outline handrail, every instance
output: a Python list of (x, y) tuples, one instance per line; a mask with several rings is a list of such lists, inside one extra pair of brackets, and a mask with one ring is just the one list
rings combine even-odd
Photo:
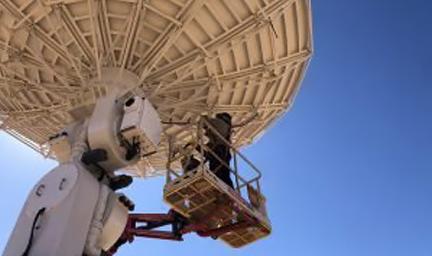
[[(168, 162), (166, 166), (167, 170), (167, 182), (171, 180), (170, 175), (173, 174), (177, 177), (181, 176), (171, 168), (171, 163), (177, 161), (182, 157), (190, 155), (193, 151), (198, 148), (200, 160), (199, 168), (203, 168), (206, 161), (205, 156), (206, 154), (210, 154), (219, 161), (221, 165), (225, 166), (234, 175), (235, 187), (236, 191), (241, 195), (241, 189), (247, 186), (255, 183), (257, 191), (260, 193), (260, 187), (259, 180), (261, 179), (262, 175), (261, 171), (248, 159), (241, 153), (225, 138), (217, 130), (205, 117), (201, 117), (196, 126), (197, 128), (196, 138), (191, 141), (193, 142), (186, 144), (191, 146), (191, 149), (186, 149), (186, 147), (174, 148), (173, 137), (169, 138), (168, 149)], [(204, 140), (204, 124), (209, 129), (232, 151), (234, 164), (234, 169), (222, 159), (210, 148), (206, 144)], [(246, 179), (240, 175), (240, 172), (238, 168), (238, 157), (246, 163), (255, 174), (252, 178)]]
[(260, 179), (262, 176), (262, 174), (260, 170), (249, 160), (241, 153), (228, 141), (208, 122), (205, 118), (203, 118), (199, 120), (201, 121), (202, 120), (223, 142), (227, 145), (238, 155), (258, 174), (259, 175), (255, 178)]

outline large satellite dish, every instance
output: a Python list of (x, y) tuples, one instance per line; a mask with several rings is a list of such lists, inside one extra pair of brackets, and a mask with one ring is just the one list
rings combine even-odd
[(233, 141), (237, 148), (250, 143), (291, 106), (312, 52), (310, 0), (68, 0), (0, 0), (0, 128), (44, 155), (51, 156), (47, 140), (69, 124), (89, 116), (96, 100), (118, 86), (123, 86), (148, 98), (155, 106), (164, 123), (164, 137), (158, 153), (144, 159), (132, 168), (137, 175), (145, 177), (160, 174), (165, 168), (168, 136), (179, 140), (187, 138), (195, 129), (192, 124), (200, 115), (221, 112), (231, 112), (234, 124), (239, 124), (234, 133)]

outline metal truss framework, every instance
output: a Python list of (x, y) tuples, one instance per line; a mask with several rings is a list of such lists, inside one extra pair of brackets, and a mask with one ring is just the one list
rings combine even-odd
[(233, 141), (237, 148), (249, 144), (290, 107), (298, 89), (312, 52), (312, 36), (310, 6), (310, 0), (70, 0), (0, 0), (0, 128), (44, 155), (49, 156), (48, 138), (69, 124), (87, 117), (96, 100), (107, 93), (107, 85), (89, 82), (101, 79), (103, 68), (115, 68), (132, 72), (139, 78), (133, 90), (146, 96), (155, 106), (164, 122), (164, 137), (159, 152), (142, 160), (138, 165), (130, 168), (138, 175), (143, 177), (161, 174), (165, 168), (168, 138), (174, 138), (176, 142), (185, 140), (197, 130), (193, 123), (202, 115), (224, 111), (232, 113), (234, 123), (245, 124), (236, 128)]

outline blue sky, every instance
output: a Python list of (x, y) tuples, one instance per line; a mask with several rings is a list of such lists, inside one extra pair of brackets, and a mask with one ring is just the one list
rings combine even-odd
[[(424, 0), (401, 1), (379, 0), (350, 1), (346, 0), (313, 1), (314, 19), (315, 54), (293, 109), (285, 116), (257, 143), (244, 151), (264, 172), (263, 188), (268, 198), (268, 206), (274, 229), (273, 234), (268, 238), (241, 250), (234, 250), (217, 241), (188, 235), (183, 243), (139, 239), (132, 245), (124, 245), (119, 255), (222, 255), (359, 256), (432, 256), (432, 49), (432, 2)], [(28, 192), (41, 176), (54, 166), (53, 162), (47, 161), (5, 134), (0, 133), (0, 147), (2, 208), (0, 226), (0, 252), (4, 246)], [(165, 211), (166, 207), (161, 200), (162, 179), (137, 181), (128, 193), (135, 201), (140, 211), (155, 212)]]

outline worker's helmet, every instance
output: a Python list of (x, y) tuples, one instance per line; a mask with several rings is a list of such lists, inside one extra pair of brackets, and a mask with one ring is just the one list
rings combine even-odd
[(216, 114), (216, 118), (224, 120), (226, 123), (231, 124), (231, 119), (232, 119), (230, 114), (226, 112), (222, 112), (224, 113), (220, 113)]

